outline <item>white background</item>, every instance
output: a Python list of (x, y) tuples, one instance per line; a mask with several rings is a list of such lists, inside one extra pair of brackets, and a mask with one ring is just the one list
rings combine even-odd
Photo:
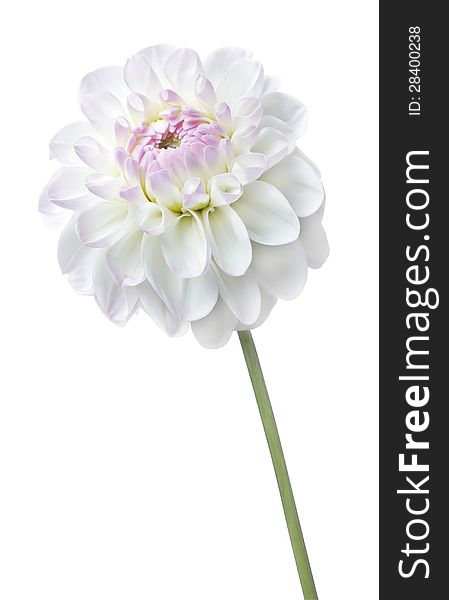
[(190, 336), (170, 340), (143, 314), (121, 329), (106, 321), (92, 299), (76, 295), (59, 272), (56, 260), (57, 234), (42, 223), (36, 211), (37, 198), (50, 172), (47, 143), (55, 131), (77, 117), (77, 83), (86, 72), (107, 64), (117, 64), (145, 46), (164, 41), (191, 46), (204, 53), (218, 46), (237, 45), (252, 48), (269, 73), (282, 76), (282, 90), (300, 98), (310, 109), (310, 123), (300, 147), (321, 167), (328, 198), (325, 220), (331, 246), (331, 257), (322, 269), (310, 273), (308, 285), (299, 300), (278, 304), (268, 322), (254, 334), (275, 410), (319, 593), (322, 600), (375, 600), (377, 592), (377, 3), (352, 0), (256, 2), (232, 0), (215, 3), (199, 0), (162, 2), (97, 0), (70, 2), (44, 0), (9, 3), (2, 30), (1, 216), (2, 356), (0, 431), (0, 597), (5, 600), (295, 600), (301, 596), (270, 459), (237, 338), (220, 351), (205, 350)]

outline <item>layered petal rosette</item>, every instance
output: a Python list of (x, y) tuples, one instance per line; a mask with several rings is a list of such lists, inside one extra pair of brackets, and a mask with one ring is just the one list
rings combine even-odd
[(122, 67), (106, 67), (90, 73), (81, 81), (80, 94), (81, 108), (87, 120), (72, 123), (56, 134), (50, 143), (51, 154), (63, 165), (51, 178), (40, 197), (40, 210), (52, 218), (66, 220), (57, 251), (60, 266), (77, 292), (93, 295), (105, 315), (116, 324), (124, 324), (138, 308), (144, 309), (170, 336), (186, 333), (190, 322), (194, 335), (205, 347), (218, 347), (226, 343), (233, 331), (254, 328), (265, 320), (278, 299), (292, 299), (302, 291), (308, 267), (319, 268), (329, 254), (326, 237), (321, 224), (324, 194), (318, 170), (295, 146), (306, 125), (306, 108), (293, 97), (276, 91), (278, 81), (265, 75), (262, 65), (247, 52), (237, 48), (219, 49), (203, 60), (191, 49), (158, 45), (139, 51)]

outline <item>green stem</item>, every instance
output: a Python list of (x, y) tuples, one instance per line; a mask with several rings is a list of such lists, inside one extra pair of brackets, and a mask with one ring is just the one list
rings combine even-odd
[(255, 395), (274, 467), (288, 530), (299, 576), (305, 600), (318, 600), (317, 594), (296, 507), (292, 489), (277, 427), (271, 404), (251, 332), (247, 330), (238, 332), (240, 341)]

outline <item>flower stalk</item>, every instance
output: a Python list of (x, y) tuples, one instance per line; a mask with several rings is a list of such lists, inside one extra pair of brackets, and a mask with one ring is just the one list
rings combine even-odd
[(244, 356), (252, 384), (274, 468), (295, 560), (305, 600), (318, 600), (317, 594), (309, 561), (287, 468), (275, 419), (253, 338), (250, 330), (238, 332)]

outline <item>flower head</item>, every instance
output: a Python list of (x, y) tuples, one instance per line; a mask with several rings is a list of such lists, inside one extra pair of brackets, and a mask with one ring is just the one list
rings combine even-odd
[(219, 49), (202, 62), (194, 50), (160, 45), (144, 49), (128, 60), (124, 67), (106, 67), (88, 74), (80, 84), (81, 108), (87, 120), (72, 123), (57, 133), (50, 143), (51, 153), (62, 165), (47, 184), (40, 198), (40, 211), (57, 218), (64, 212), (68, 220), (61, 234), (58, 252), (59, 265), (77, 292), (94, 295), (101, 310), (115, 323), (123, 325), (140, 306), (170, 335), (182, 335), (190, 324), (197, 339), (208, 348), (224, 345), (234, 330), (254, 328), (265, 320), (278, 298), (289, 299), (296, 297), (304, 286), (308, 266), (319, 267), (327, 257), (328, 245), (321, 223), (324, 194), (318, 170), (296, 147), (296, 141), (305, 129), (306, 111), (298, 100), (276, 91), (277, 81), (265, 75), (262, 66), (246, 51), (236, 48)]

